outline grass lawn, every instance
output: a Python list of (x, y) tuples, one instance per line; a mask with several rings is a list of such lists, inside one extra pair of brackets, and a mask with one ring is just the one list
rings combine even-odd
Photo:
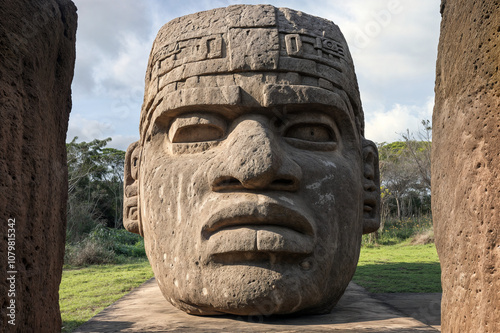
[[(60, 304), (63, 323), (63, 332), (70, 332), (87, 321), (103, 309), (121, 297), (153, 276), (148, 260), (144, 258), (126, 264), (100, 265), (78, 268), (64, 268), (60, 291)], [(353, 280), (373, 293), (381, 293), (392, 292), (396, 293), (409, 292), (441, 292), (440, 277), (440, 268), (436, 251), (434, 244), (409, 246), (406, 242), (398, 245), (370, 246), (362, 247), (358, 267)]]
[(142, 259), (136, 259), (132, 262), (124, 264), (104, 265), (98, 265), (80, 268), (64, 268), (59, 292), (60, 298), (60, 306), (63, 325), (62, 332), (70, 332), (87, 321), (106, 307), (120, 298), (134, 288), (138, 286), (153, 276), (152, 270), (146, 258)]
[(408, 245), (408, 243), (403, 243), (395, 245), (372, 247), (362, 247), (357, 270), (355, 275), (353, 281), (364, 287), (369, 291), (373, 293), (421, 293), (442, 292), (441, 287), (440, 276), (441, 272), (437, 254), (434, 244), (420, 245)]

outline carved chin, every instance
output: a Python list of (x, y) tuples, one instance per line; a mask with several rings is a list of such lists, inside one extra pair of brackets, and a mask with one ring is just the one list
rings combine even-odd
[(258, 258), (254, 257), (252, 262), (224, 264), (216, 262), (203, 263), (198, 261), (190, 265), (185, 265), (183, 269), (169, 270), (170, 264), (164, 266), (160, 265), (155, 268), (155, 275), (165, 298), (178, 308), (188, 313), (198, 315), (220, 315), (224, 314), (245, 315), (261, 315), (303, 313), (312, 313), (319, 314), (329, 312), (339, 300), (351, 278), (356, 266), (355, 260), (352, 264), (339, 263), (346, 268), (340, 273), (333, 269), (335, 265), (331, 262), (335, 255), (327, 260), (323, 257), (313, 255), (301, 258), (296, 257), (280, 262), (279, 258), (275, 258), (278, 262), (271, 263), (272, 253), (267, 253)]
[[(207, 269), (198, 281), (204, 281), (208, 283), (196, 283), (175, 287), (175, 283), (166, 293), (167, 300), (172, 297), (173, 305), (191, 314), (206, 315), (230, 314), (241, 315), (253, 315), (258, 314), (265, 315), (293, 313), (312, 306), (307, 301), (316, 298), (321, 294), (314, 278), (310, 275), (299, 265), (295, 267), (282, 267), (281, 272), (257, 266), (223, 266), (211, 269)], [(170, 291), (174, 291), (173, 295), (169, 295)]]

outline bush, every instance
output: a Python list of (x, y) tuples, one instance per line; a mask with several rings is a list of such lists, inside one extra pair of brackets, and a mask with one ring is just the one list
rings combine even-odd
[(102, 244), (95, 240), (88, 238), (74, 246), (66, 246), (65, 263), (76, 266), (82, 266), (96, 264), (106, 264), (114, 262), (116, 256), (114, 252), (108, 249)]
[(142, 237), (136, 234), (129, 232), (124, 229), (114, 229), (105, 227), (101, 225), (95, 228), (89, 235), (89, 238), (97, 241), (116, 254), (128, 257), (146, 257), (144, 246), (144, 241)]
[[(432, 228), (432, 218), (429, 216), (423, 216), (421, 217), (406, 218), (399, 220), (396, 218), (388, 219), (385, 221), (383, 229), (371, 234), (363, 235), (362, 242), (362, 246), (385, 245), (394, 245), (415, 237), (420, 234), (428, 233)], [(431, 237), (427, 236), (429, 242), (433, 242), (433, 232)]]
[(424, 245), (434, 243), (434, 234), (433, 227), (429, 229), (425, 230), (418, 233), (414, 236), (412, 237), (411, 244), (414, 245)]
[(67, 242), (74, 244), (83, 240), (84, 240), (87, 235), (99, 225), (104, 224), (97, 218), (88, 212), (92, 210), (90, 203), (82, 202), (75, 198), (71, 198), (68, 202), (67, 221), (66, 238)]
[(131, 257), (136, 258), (142, 258), (146, 257), (143, 238), (136, 234), (131, 233), (123, 229), (116, 229), (108, 228), (102, 225), (97, 225), (82, 241), (72, 244), (68, 242), (66, 246), (65, 263), (71, 265), (80, 266), (94, 264), (117, 263), (122, 262)]

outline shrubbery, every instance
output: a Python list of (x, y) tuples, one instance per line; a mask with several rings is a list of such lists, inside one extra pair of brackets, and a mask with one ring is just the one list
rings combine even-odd
[(102, 244), (88, 238), (74, 245), (66, 245), (65, 259), (65, 263), (71, 265), (78, 266), (82, 266), (96, 264), (101, 264), (114, 263), (116, 256), (114, 252), (108, 249)]
[(126, 261), (126, 258), (131, 258), (146, 257), (143, 238), (136, 234), (131, 233), (123, 229), (115, 229), (106, 227), (98, 224), (83, 240), (74, 244), (66, 244), (65, 263), (71, 265), (78, 266), (96, 264), (119, 263)]
[(426, 244), (434, 242), (433, 225), (432, 218), (429, 216), (423, 216), (421, 217), (416, 217), (399, 219), (395, 218), (388, 218), (384, 223), (381, 230), (371, 234), (363, 235), (362, 242), (362, 246), (385, 245), (392, 245), (409, 240), (413, 244)]
[(128, 258), (145, 257), (144, 243), (142, 238), (123, 229), (122, 225), (123, 197), (123, 174), (125, 151), (105, 147), (111, 139), (99, 140), (76, 143), (76, 137), (67, 145), (68, 167), (68, 202), (65, 263), (76, 266), (95, 264), (120, 263)]

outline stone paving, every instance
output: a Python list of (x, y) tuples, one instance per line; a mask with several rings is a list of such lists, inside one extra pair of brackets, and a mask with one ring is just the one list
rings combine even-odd
[(348, 332), (439, 332), (440, 294), (387, 294), (371, 295), (363, 288), (351, 282), (345, 294), (332, 312), (326, 315), (277, 317), (255, 316), (197, 316), (189, 315), (175, 308), (165, 300), (154, 278), (148, 281), (101, 312), (75, 331), (79, 333), (104, 332), (243, 332)]

